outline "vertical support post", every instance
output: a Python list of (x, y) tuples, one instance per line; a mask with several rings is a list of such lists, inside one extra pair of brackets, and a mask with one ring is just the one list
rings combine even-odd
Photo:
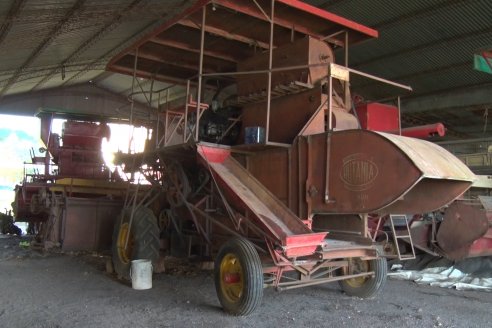
[[(200, 119), (199, 110), (201, 102), (202, 84), (203, 63), (204, 55), (205, 28), (206, 18), (206, 6), (204, 6), (202, 10), (202, 14), (201, 35), (200, 47), (199, 70), (198, 78), (197, 103), (196, 121), (195, 130), (195, 141), (198, 142), (199, 132), (199, 121)], [(185, 128), (186, 131), (186, 125)]]
[(265, 132), (265, 142), (268, 143), (269, 141), (269, 125), (270, 121), (271, 99), (271, 92), (272, 78), (273, 56), (273, 47), (274, 25), (274, 14), (275, 0), (271, 0), (271, 4), (270, 27), (269, 50), (269, 63), (268, 72), (267, 95), (267, 112)]
[[(186, 143), (187, 139), (188, 122), (187, 118), (188, 118), (189, 105), (190, 97), (189, 99), (190, 89), (190, 80), (187, 80), (186, 90), (185, 101), (185, 105), (184, 122), (183, 143)], [(192, 133), (192, 131), (189, 132)]]
[(169, 89), (167, 89), (166, 92), (166, 105), (165, 116), (164, 121), (165, 119), (164, 126), (164, 137), (163, 135), (164, 146), (168, 145), (167, 144), (167, 138), (169, 126), (169, 115), (168, 111), (169, 107), (168, 101), (169, 103)]
[[(348, 67), (349, 55), (349, 35), (347, 29), (344, 34), (344, 63), (345, 67)], [(344, 81), (344, 95), (345, 105), (347, 110), (350, 110), (352, 106), (350, 105), (351, 100), (349, 86), (349, 81)]]
[(397, 98), (398, 115), (399, 131), (399, 135), (401, 135), (401, 100), (399, 95)]
[(331, 136), (333, 128), (332, 109), (333, 77), (332, 79), (331, 65), (328, 80), (328, 130), (326, 134), (326, 156), (325, 179), (325, 189), (324, 202), (327, 204), (331, 202), (330, 199), (329, 183), (330, 177), (330, 172), (331, 150)]
[(332, 88), (333, 88), (332, 84), (331, 67), (330, 65), (330, 70), (328, 80), (328, 86), (327, 90), (328, 96), (327, 106), (328, 104), (328, 132), (331, 133), (333, 125), (332, 118), (332, 96), (333, 92)]
[(292, 208), (292, 178), (293, 174), (292, 169), (292, 151), (290, 147), (289, 146), (287, 153), (288, 168), (287, 173), (287, 178), (288, 184), (287, 191), (288, 207), (291, 208)]
[(157, 112), (156, 125), (155, 148), (159, 148), (159, 143), (160, 137), (159, 139), (160, 129), (160, 111), (161, 97), (161, 93), (159, 90), (158, 97), (157, 107), (156, 114)]
[[(133, 71), (133, 76), (131, 90), (131, 97), (130, 112), (129, 123), (131, 127), (133, 125), (133, 121), (134, 101), (134, 91), (135, 87), (136, 75), (138, 60), (138, 53), (139, 51), (138, 46), (135, 50), (135, 57)], [(131, 144), (133, 140), (133, 130), (130, 126), (131, 135), (129, 139), (128, 149), (128, 153), (131, 153)]]
[(150, 109), (148, 113), (148, 119), (147, 136), (147, 140), (150, 140), (150, 135), (151, 117), (152, 109), (153, 93), (154, 79), (152, 76), (151, 82), (149, 99), (148, 101)]

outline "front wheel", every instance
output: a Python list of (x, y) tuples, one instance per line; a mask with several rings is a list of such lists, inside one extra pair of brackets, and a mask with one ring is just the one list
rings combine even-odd
[(261, 261), (257, 252), (252, 243), (245, 239), (241, 238), (234, 238), (222, 246), (215, 261), (215, 270), (214, 274), (216, 291), (220, 302), (225, 311), (231, 314), (239, 316), (251, 314), (261, 302), (263, 294), (263, 273)]
[(351, 296), (355, 296), (363, 298), (369, 298), (375, 296), (383, 287), (386, 281), (387, 275), (387, 263), (385, 258), (381, 258), (372, 260), (362, 260), (358, 258), (349, 259), (349, 264), (348, 268), (344, 270), (346, 274), (350, 275), (373, 271), (375, 276), (364, 276), (343, 280), (339, 282), (340, 286), (347, 295)]

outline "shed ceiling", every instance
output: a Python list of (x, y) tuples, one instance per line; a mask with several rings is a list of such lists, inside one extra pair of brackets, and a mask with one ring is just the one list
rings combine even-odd
[[(379, 30), (379, 38), (355, 45), (350, 50), (350, 67), (412, 86), (415, 92), (402, 96), (403, 121), (409, 125), (442, 122), (448, 127), (451, 137), (462, 138), (492, 136), (492, 128), (489, 124), (488, 111), (492, 112), (492, 75), (473, 70), (473, 54), (482, 49), (492, 47), (492, 2), (488, 0), (420, 0), (404, 1), (382, 0), (310, 0), (305, 2)], [(28, 102), (31, 107), (18, 111), (20, 106), (12, 106), (12, 99), (20, 102), (36, 94), (61, 92), (66, 88), (81, 84), (85, 93), (102, 88), (124, 99), (131, 93), (132, 77), (105, 71), (105, 67), (112, 57), (193, 4), (194, 0), (7, 0), (0, 3), (0, 112), (25, 114), (37, 110), (33, 101)], [(381, 85), (353, 79), (354, 90), (369, 100), (385, 98), (391, 92)], [(136, 88), (149, 89), (150, 82), (141, 78)], [(157, 81), (153, 90), (165, 88), (167, 84)], [(146, 103), (145, 94), (137, 95), (138, 102)]]

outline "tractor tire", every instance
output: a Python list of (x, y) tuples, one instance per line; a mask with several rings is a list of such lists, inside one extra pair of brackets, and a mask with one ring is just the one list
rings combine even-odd
[(361, 264), (357, 270), (349, 268), (349, 274), (355, 274), (365, 272), (374, 271), (375, 275), (371, 277), (371, 276), (348, 279), (340, 281), (339, 283), (343, 291), (350, 296), (355, 296), (363, 298), (369, 298), (375, 296), (384, 286), (386, 282), (388, 268), (386, 258), (379, 258), (379, 259), (364, 261), (365, 260), (355, 259)]
[(22, 231), (19, 227), (14, 224), (13, 223), (11, 230), (11, 234), (16, 234), (14, 235), (20, 236), (22, 235)]
[[(129, 226), (132, 209), (128, 208), (124, 209), (114, 226), (112, 245), (112, 257), (114, 269), (120, 279), (130, 280), (130, 276), (131, 260), (146, 259), (151, 260), (154, 266), (159, 258), (159, 230), (156, 218), (151, 210), (145, 207), (140, 206), (135, 209), (131, 227)], [(128, 243), (125, 241), (128, 237)]]
[(251, 242), (242, 238), (233, 238), (222, 246), (215, 261), (214, 272), (215, 287), (219, 301), (226, 312), (236, 316), (243, 316), (252, 313), (261, 302), (263, 294), (263, 275), (262, 264), (258, 253)]

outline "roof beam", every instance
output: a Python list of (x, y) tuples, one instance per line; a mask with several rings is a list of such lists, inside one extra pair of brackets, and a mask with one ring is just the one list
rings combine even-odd
[(424, 50), (430, 48), (436, 47), (446, 43), (453, 42), (460, 42), (466, 39), (471, 38), (475, 36), (480, 36), (486, 34), (492, 34), (492, 27), (488, 27), (481, 30), (463, 33), (458, 35), (431, 41), (414, 47), (410, 47), (405, 49), (396, 51), (372, 58), (368, 60), (357, 63), (351, 63), (354, 68), (358, 67), (365, 66), (372, 64), (376, 62), (383, 61), (395, 57), (418, 51)]
[[(234, 40), (251, 45), (255, 45), (265, 49), (270, 48), (268, 43), (256, 40), (239, 34), (230, 32), (210, 25), (205, 25), (205, 32), (210, 33), (229, 39)], [(188, 27), (197, 29), (201, 29), (201, 26), (190, 19), (183, 19), (178, 22), (178, 24)]]
[[(162, 55), (156, 54), (156, 53), (140, 49), (138, 54), (138, 58), (141, 58), (145, 59), (162, 64), (164, 64), (180, 68), (197, 71), (198, 69), (198, 63), (194, 65), (190, 63), (181, 62), (174, 60), (170, 60), (166, 58)], [(204, 67), (204, 73), (215, 73), (216, 71), (206, 67)]]
[[(149, 72), (137, 69), (135, 72), (136, 76), (147, 79), (153, 79), (166, 82), (175, 85), (186, 85), (186, 79), (178, 79), (170, 77), (165, 75), (159, 74), (153, 74)], [(122, 66), (123, 65), (113, 64), (111, 70), (118, 73), (128, 75), (133, 75), (134, 71), (133, 68)]]
[[(290, 20), (285, 19), (281, 17), (277, 13), (274, 18), (275, 25), (304, 34), (308, 35), (331, 42), (339, 46), (343, 46), (343, 42), (334, 38), (327, 38), (327, 40), (325, 35), (321, 35), (317, 32), (305, 27), (301, 25), (297, 25)], [(246, 15), (254, 17), (258, 19), (270, 23), (270, 18), (265, 16), (263, 12), (259, 10), (259, 8), (254, 5), (255, 11), (242, 5), (233, 0), (216, 0), (215, 3), (224, 7), (238, 12)], [(306, 5), (305, 3), (299, 2), (302, 5)], [(340, 27), (340, 31), (344, 29), (343, 27)], [(266, 44), (266, 49), (268, 49), (268, 44)], [(334, 14), (328, 13), (332, 16)]]
[[(449, 65), (437, 67), (430, 69), (410, 74), (404, 75), (395, 76), (387, 77), (387, 79), (394, 81), (401, 81), (432, 74), (439, 72), (450, 70), (458, 68), (468, 67), (471, 65), (470, 60), (466, 60), (461, 62), (449, 64)], [(363, 84), (358, 85), (354, 85), (354, 89), (355, 88), (359, 90), (372, 85), (376, 82), (368, 82)]]
[(86, 0), (77, 0), (74, 5), (70, 8), (63, 18), (58, 22), (48, 35), (34, 50), (26, 60), (14, 73), (0, 91), (0, 97), (3, 97), (12, 85), (16, 83), (18, 78), (38, 57), (63, 31), (67, 27), (70, 20), (83, 6)]
[(5, 38), (8, 34), (11, 28), (13, 20), (20, 12), (26, 1), (27, 0), (14, 0), (7, 15), (4, 19), (3, 23), (0, 27), (0, 45), (4, 40)]
[[(159, 37), (154, 37), (149, 40), (152, 42), (161, 45), (175, 48), (188, 51), (199, 54), (200, 53), (200, 49), (193, 47), (187, 43), (174, 40), (170, 40)], [(239, 61), (232, 56), (214, 51), (208, 50), (204, 50), (204, 55), (236, 63)]]
[(119, 11), (111, 21), (110, 21), (102, 28), (86, 40), (70, 55), (62, 61), (59, 67), (55, 68), (33, 87), (31, 91), (37, 90), (50, 80), (57, 74), (66, 66), (75, 61), (79, 58), (81, 54), (88, 50), (90, 48), (105, 35), (111, 31), (119, 25), (124, 17), (128, 14), (144, 0), (135, 0), (127, 6)]
[(403, 113), (416, 113), (430, 111), (440, 111), (446, 109), (450, 109), (454, 108), (461, 109), (465, 107), (484, 106), (492, 106), (492, 99), (490, 95), (490, 91), (492, 88), (492, 83), (458, 89), (451, 92), (448, 91), (436, 94), (420, 97), (411, 98), (402, 100), (402, 109)]

